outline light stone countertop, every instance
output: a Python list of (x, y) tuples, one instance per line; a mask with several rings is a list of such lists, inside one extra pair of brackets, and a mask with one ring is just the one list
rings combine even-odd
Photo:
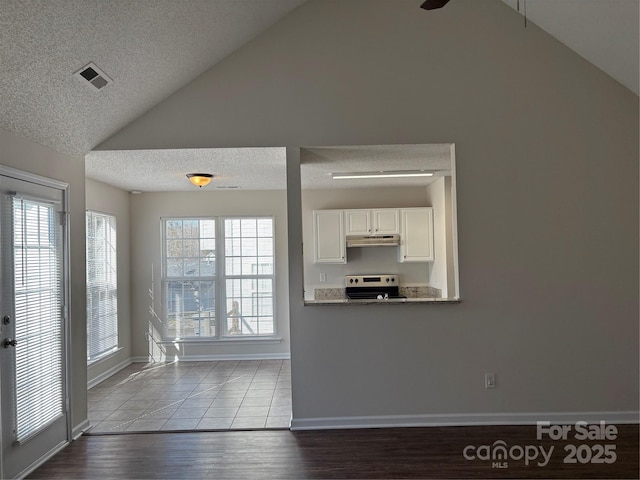
[(427, 298), (407, 298), (379, 300), (375, 299), (357, 299), (359, 300), (345, 299), (307, 300), (303, 301), (305, 306), (322, 306), (326, 305), (343, 306), (368, 305), (395, 304), (428, 304), (459, 303), (462, 301), (458, 298), (436, 298), (431, 297)]
[(348, 299), (345, 295), (345, 289), (340, 287), (318, 288), (314, 290), (315, 299), (311, 300), (305, 300), (304, 304), (309, 306), (326, 305), (341, 305), (345, 306), (362, 305), (397, 304), (418, 303), (422, 304), (445, 303), (460, 303), (460, 298), (441, 298), (441, 290), (428, 286), (400, 286), (400, 293), (408, 298), (374, 299)]

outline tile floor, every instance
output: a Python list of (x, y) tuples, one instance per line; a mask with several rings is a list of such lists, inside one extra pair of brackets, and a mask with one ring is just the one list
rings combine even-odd
[(88, 391), (90, 433), (108, 433), (142, 431), (233, 429), (288, 428), (291, 415), (291, 394), (290, 361), (285, 360), (257, 361), (179, 362), (172, 363), (132, 364)]

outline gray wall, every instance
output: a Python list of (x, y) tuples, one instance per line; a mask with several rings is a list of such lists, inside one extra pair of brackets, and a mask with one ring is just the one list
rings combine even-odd
[[(190, 192), (165, 192), (147, 193), (131, 196), (131, 259), (132, 297), (132, 334), (133, 354), (134, 360), (146, 360), (150, 353), (157, 361), (166, 357), (172, 359), (177, 356), (183, 359), (198, 357), (203, 358), (284, 358), (289, 356), (289, 302), (288, 277), (286, 191), (246, 191), (220, 192), (203, 190)], [(162, 312), (161, 287), (161, 261), (162, 255), (161, 230), (161, 217), (215, 216), (218, 215), (274, 215), (276, 246), (276, 337), (282, 337), (281, 341), (270, 340), (250, 343), (237, 340), (213, 343), (209, 342), (159, 344), (147, 338), (150, 331), (157, 340), (162, 340), (162, 325), (151, 313), (151, 307), (159, 316)]]
[(73, 430), (87, 422), (87, 380), (86, 357), (86, 328), (85, 217), (85, 192), (84, 159), (71, 157), (42, 146), (14, 134), (0, 130), (0, 164), (64, 182), (69, 183), (70, 235), (70, 247), (71, 257), (70, 261), (71, 301), (70, 309), (71, 373), (71, 421)]
[(86, 209), (115, 216), (116, 220), (118, 303), (118, 338), (120, 350), (116, 353), (89, 365), (87, 369), (87, 379), (90, 386), (103, 378), (131, 361), (131, 307), (130, 294), (131, 290), (130, 275), (131, 260), (130, 255), (130, 193), (95, 180), (86, 179)]
[[(498, 0), (456, 0), (437, 12), (420, 11), (416, 0), (312, 0), (104, 143), (103, 149), (251, 146), (456, 143), (456, 155), (461, 304), (348, 307), (304, 307), (302, 299), (302, 266), (299, 176), (294, 174), (300, 154), (289, 148), (289, 203), (290, 301), (294, 420), (301, 427), (326, 418), (454, 415), (513, 415), (544, 412), (621, 412), (638, 409), (638, 130), (638, 97), (532, 24), (524, 29), (520, 15)], [(497, 373), (497, 389), (483, 389), (484, 371)]]

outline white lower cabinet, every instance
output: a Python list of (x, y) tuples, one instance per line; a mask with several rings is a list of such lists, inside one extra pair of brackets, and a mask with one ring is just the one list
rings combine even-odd
[(346, 244), (344, 226), (344, 214), (343, 210), (319, 210), (313, 212), (313, 229), (314, 251), (314, 263), (346, 263)]
[(400, 209), (400, 232), (399, 262), (428, 262), (434, 260), (433, 210), (432, 207), (421, 207), (419, 208), (408, 208)]

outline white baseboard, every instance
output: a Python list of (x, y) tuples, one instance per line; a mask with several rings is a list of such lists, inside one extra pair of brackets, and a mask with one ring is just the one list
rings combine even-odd
[(72, 428), (72, 440), (75, 440), (80, 437), (83, 433), (87, 431), (91, 425), (89, 420), (87, 419), (80, 424)]
[[(155, 360), (155, 362), (194, 361), (219, 361), (232, 360), (236, 361), (241, 360), (283, 360), (290, 359), (290, 354), (284, 353), (275, 353), (271, 354), (267, 353), (265, 354), (229, 354), (207, 355), (186, 355), (182, 356), (176, 355), (162, 356), (160, 360)], [(150, 357), (140, 356), (131, 358), (132, 362), (137, 363), (141, 363), (154, 362), (154, 360)]]
[(97, 376), (93, 378), (87, 382), (87, 389), (89, 389), (100, 383), (131, 364), (133, 362), (132, 358), (128, 358), (108, 370)]
[(519, 413), (455, 414), (368, 416), (305, 418), (292, 418), (291, 423), (291, 430), (355, 429), (360, 428), (422, 427), (439, 426), (512, 425), (534, 425), (539, 421), (548, 421), (553, 424), (574, 424), (579, 421), (585, 421), (590, 423), (604, 421), (610, 424), (632, 424), (639, 423), (640, 411), (620, 411), (616, 412), (604, 411), (602, 412), (561, 412)]
[(148, 356), (133, 356), (135, 357), (131, 357), (132, 364), (133, 363), (146, 363), (153, 362), (153, 360)]

